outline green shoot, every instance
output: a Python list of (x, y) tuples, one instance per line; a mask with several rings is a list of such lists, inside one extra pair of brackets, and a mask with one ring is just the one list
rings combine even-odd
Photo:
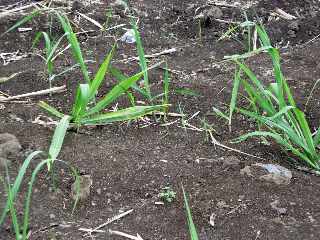
[(2, 36), (12, 31), (17, 28), (33, 19), (33, 18), (37, 16), (42, 12), (39, 10), (35, 10), (29, 15), (28, 15), (20, 20), (12, 26), (1, 35)]
[(109, 24), (113, 14), (113, 10), (114, 9), (110, 8), (106, 10), (106, 15), (105, 13), (106, 19), (106, 20), (103, 25), (104, 29), (105, 32), (109, 26)]
[(196, 228), (193, 222), (191, 210), (189, 206), (187, 194), (186, 194), (183, 185), (182, 187), (183, 195), (184, 199), (184, 203), (186, 211), (187, 220), (189, 232), (191, 240), (199, 240)]
[(49, 87), (52, 88), (52, 81), (54, 77), (54, 61), (60, 53), (59, 51), (55, 56), (55, 54), (61, 42), (65, 35), (64, 35), (61, 37), (56, 41), (51, 40), (49, 36), (46, 32), (38, 32), (34, 40), (32, 47), (34, 47), (39, 41), (42, 35), (45, 41), (46, 56), (41, 58), (43, 58), (45, 60), (47, 68), (47, 72), (49, 83)]
[[(163, 84), (163, 88), (164, 96), (163, 94), (162, 104), (166, 106), (164, 109), (165, 114), (166, 113), (168, 112), (169, 96), (169, 90), (170, 78), (169, 76), (167, 63), (166, 62), (165, 72), (164, 70)], [(166, 121), (166, 114), (164, 117)]]
[(49, 153), (48, 170), (49, 171), (51, 171), (52, 166), (54, 162), (57, 158), (61, 150), (64, 139), (69, 125), (70, 118), (71, 117), (66, 115), (62, 117), (59, 123), (58, 123), (53, 135), (52, 140), (48, 153)]
[(68, 41), (71, 46), (71, 47), (73, 54), (74, 57), (76, 61), (79, 65), (85, 80), (88, 83), (90, 83), (90, 79), (88, 70), (83, 57), (79, 42), (78, 41), (76, 35), (73, 31), (70, 23), (67, 17), (58, 12), (56, 12), (57, 17), (59, 20), (63, 28), (65, 33), (67, 36)]
[(145, 95), (150, 102), (152, 101), (152, 97), (150, 88), (149, 77), (147, 69), (147, 62), (144, 51), (143, 47), (142, 42), (139, 31), (138, 31), (136, 23), (132, 20), (132, 24), (131, 24), (135, 34), (135, 38), (137, 46), (137, 48), (141, 70), (144, 74), (143, 89), (145, 91)]
[(177, 94), (183, 95), (185, 96), (200, 97), (201, 95), (201, 94), (189, 88), (177, 88), (173, 91)]

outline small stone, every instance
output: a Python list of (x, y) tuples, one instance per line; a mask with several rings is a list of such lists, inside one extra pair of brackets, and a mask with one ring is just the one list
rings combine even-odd
[(240, 174), (245, 175), (256, 178), (261, 180), (270, 182), (274, 183), (278, 185), (286, 185), (290, 184), (292, 176), (292, 174), (290, 170), (279, 165), (275, 164), (265, 164), (257, 163), (246, 167), (240, 170)]
[(127, 8), (127, 3), (123, 0), (115, 0), (114, 2), (110, 4), (111, 6), (116, 7), (122, 7)]
[(82, 2), (81, 2), (77, 0), (76, 0), (74, 1), (73, 1), (71, 9), (72, 12), (77, 11), (78, 11), (83, 8), (85, 7)]
[(280, 200), (276, 200), (271, 203), (270, 204), (271, 208), (277, 212), (277, 213), (282, 215), (285, 214), (286, 214), (287, 210), (286, 208), (279, 207), (280, 202), (278, 201)]
[(16, 115), (17, 114), (9, 114), (9, 116), (12, 120), (22, 123), (24, 123), (24, 120)]
[(290, 178), (276, 174), (265, 174), (267, 175), (260, 176), (259, 179), (262, 180), (275, 183), (275, 184), (280, 185), (289, 185), (290, 183)]
[(56, 217), (54, 213), (53, 215), (52, 212), (49, 216), (50, 219), (54, 219)]
[(214, 6), (209, 9), (204, 11), (204, 15), (206, 18), (213, 19), (217, 19), (222, 17), (223, 16), (223, 12), (222, 11), (219, 7)]
[(8, 159), (1, 157), (0, 158), (0, 169), (4, 168), (2, 169), (5, 169), (6, 166), (10, 165), (10, 163)]
[(226, 208), (230, 208), (230, 207), (224, 200), (220, 200), (222, 201), (217, 202), (217, 206), (219, 209)]
[(298, 21), (294, 21), (292, 22), (288, 25), (288, 27), (289, 29), (295, 32), (299, 31), (300, 27), (300, 25)]
[(72, 184), (71, 191), (71, 196), (74, 201), (75, 201), (78, 199), (82, 201), (83, 201), (87, 200), (90, 195), (90, 189), (92, 185), (93, 182), (91, 176), (89, 175), (82, 175), (80, 176), (79, 177), (79, 183), (75, 182)]
[(238, 157), (234, 156), (229, 156), (227, 157), (226, 157), (222, 160), (221, 160), (223, 163), (223, 167), (232, 167), (239, 166), (241, 162)]
[(16, 137), (14, 135), (7, 133), (4, 133), (0, 134), (0, 144), (10, 141), (15, 140), (13, 141), (18, 141)]
[(2, 157), (15, 156), (20, 152), (21, 148), (20, 142), (12, 140), (7, 142), (6, 142), (0, 145), (0, 152), (2, 155)]
[(245, 196), (246, 195), (239, 195), (238, 200), (238, 202), (242, 202), (244, 200)]
[(7, 133), (2, 133), (4, 134), (0, 134), (0, 168), (7, 166), (11, 162), (7, 159), (8, 157), (17, 156), (22, 148), (18, 140), (14, 135)]
[(98, 195), (101, 195), (102, 191), (101, 187), (100, 189), (99, 187), (96, 191)]
[(242, 175), (253, 176), (250, 166), (245, 166), (244, 168), (240, 170), (240, 174)]
[(116, 193), (118, 194), (114, 194), (114, 199), (115, 201), (119, 201), (120, 200), (122, 196), (121, 193)]
[(289, 36), (293, 38), (297, 37), (296, 36), (296, 32), (292, 30), (289, 30), (288, 33)]

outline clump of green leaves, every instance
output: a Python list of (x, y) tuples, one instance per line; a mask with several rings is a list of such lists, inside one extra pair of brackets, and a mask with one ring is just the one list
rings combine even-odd
[[(136, 118), (156, 110), (160, 110), (162, 106), (136, 106), (112, 112), (103, 112), (106, 108), (124, 93), (137, 81), (145, 74), (145, 72), (141, 72), (130, 77), (125, 77), (107, 94), (99, 101), (94, 104), (92, 104), (95, 99), (95, 97), (109, 70), (110, 64), (115, 51), (116, 45), (114, 46), (100, 66), (94, 78), (91, 80), (85, 63), (83, 59), (79, 43), (74, 33), (68, 20), (65, 16), (58, 14), (58, 17), (64, 29), (76, 60), (80, 66), (87, 83), (79, 84), (76, 94), (75, 99), (69, 121), (77, 126), (86, 125), (106, 124), (111, 122), (128, 120)], [(53, 107), (43, 102), (39, 105), (58, 118), (61, 118), (65, 115)]]
[(162, 190), (159, 194), (159, 197), (166, 202), (169, 203), (173, 202), (176, 197), (176, 192), (169, 186), (167, 187), (162, 188)]
[[(294, 160), (291, 156), (295, 156), (306, 165), (320, 172), (320, 154), (319, 150), (320, 138), (320, 131), (319, 127), (315, 132), (312, 132), (304, 113), (298, 108), (290, 89), (281, 69), (279, 50), (273, 47), (265, 30), (262, 25), (256, 25), (256, 29), (261, 45), (260, 49), (241, 55), (234, 55), (227, 58), (231, 60), (238, 66), (235, 76), (230, 107), (230, 122), (233, 111), (237, 109), (243, 114), (255, 120), (259, 128), (258, 130), (241, 136), (235, 142), (240, 142), (252, 137), (268, 138), (273, 140), (280, 145), (284, 152), (289, 153), (289, 157)], [(267, 52), (272, 61), (274, 76), (276, 81), (266, 85), (259, 79), (245, 62), (245, 59), (261, 52)], [(239, 87), (243, 87), (245, 95), (249, 102), (248, 108), (236, 108), (237, 97), (239, 92)]]

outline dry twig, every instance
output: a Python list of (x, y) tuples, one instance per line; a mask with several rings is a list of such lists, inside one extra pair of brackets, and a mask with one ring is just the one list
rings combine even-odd
[(35, 96), (44, 95), (51, 93), (57, 93), (62, 92), (66, 90), (66, 86), (64, 85), (65, 86), (55, 87), (51, 88), (34, 92), (32, 92), (24, 94), (8, 97), (2, 97), (0, 98), (0, 102), (7, 102), (13, 100), (15, 100), (23, 98)]

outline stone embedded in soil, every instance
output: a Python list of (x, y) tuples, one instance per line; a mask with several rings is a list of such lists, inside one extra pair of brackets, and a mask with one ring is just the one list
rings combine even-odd
[(127, 5), (125, 1), (121, 0), (116, 0), (110, 4), (111, 6), (116, 7), (126, 7)]
[(73, 1), (73, 2), (71, 6), (71, 10), (72, 12), (77, 11), (83, 8), (84, 8), (84, 4), (80, 1), (77, 0)]
[(299, 31), (300, 27), (299, 21), (295, 21), (291, 22), (288, 26), (289, 29), (295, 32)]
[(210, 20), (213, 19), (217, 19), (222, 17), (223, 16), (223, 12), (222, 11), (219, 7), (214, 6), (204, 11), (204, 14), (205, 18), (209, 18)]
[[(221, 168), (226, 168), (239, 169), (240, 167), (240, 163), (241, 163), (240, 159), (236, 156), (232, 156), (227, 156), (221, 157), (217, 159), (211, 158), (213, 159), (205, 159), (201, 162), (213, 164), (217, 164), (218, 165), (223, 167)], [(200, 164), (200, 161), (199, 162)]]
[(72, 184), (71, 191), (71, 196), (74, 201), (78, 200), (77, 199), (81, 201), (84, 201), (88, 199), (90, 195), (90, 190), (93, 182), (91, 176), (89, 175), (81, 175), (83, 176), (79, 176), (79, 186), (76, 181)]
[(226, 208), (230, 208), (230, 205), (229, 205), (223, 200), (219, 201), (217, 203), (217, 208), (221, 209)]
[(3, 167), (9, 164), (9, 160), (7, 158), (11, 157), (16, 156), (18, 155), (21, 149), (21, 146), (18, 140), (14, 135), (7, 133), (2, 133), (4, 134), (0, 134), (0, 167)]
[(290, 178), (276, 174), (269, 174), (261, 176), (260, 175), (259, 179), (262, 180), (269, 182), (272, 182), (278, 185), (289, 185), (290, 183), (291, 178)]
[(258, 163), (247, 166), (240, 170), (240, 174), (242, 175), (246, 175), (260, 180), (265, 181), (279, 185), (289, 185), (291, 181), (292, 175), (291, 171), (279, 165), (273, 164), (263, 164)]
[(239, 166), (241, 162), (239, 158), (235, 156), (228, 156), (226, 157), (220, 158), (221, 163), (222, 161), (223, 167), (235, 167)]
[(223, 16), (223, 12), (222, 11), (219, 7), (213, 6), (212, 8), (206, 9), (202, 12), (198, 14), (194, 17), (194, 19), (198, 19), (204, 27), (208, 27), (214, 19), (218, 19), (222, 17)]
[(4, 167), (10, 165), (10, 161), (8, 159), (1, 157), (0, 158), (0, 170), (2, 168), (6, 168)]
[(278, 201), (280, 200), (276, 200), (270, 203), (271, 208), (277, 212), (277, 213), (282, 215), (287, 213), (287, 209), (283, 207), (279, 207), (280, 202)]

